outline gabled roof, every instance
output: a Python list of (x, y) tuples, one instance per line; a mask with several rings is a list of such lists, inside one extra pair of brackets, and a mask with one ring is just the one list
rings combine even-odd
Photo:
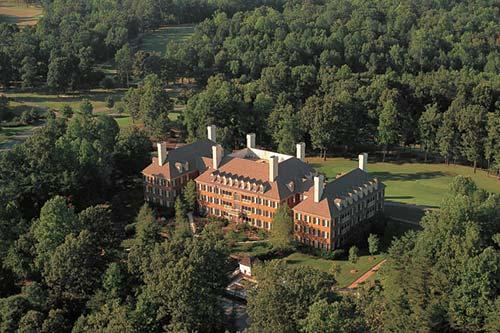
[[(278, 164), (278, 175), (275, 181), (269, 182), (269, 162), (265, 160), (226, 156), (223, 159), (218, 169), (214, 170), (210, 164), (208, 169), (197, 178), (197, 180), (208, 183), (215, 182), (217, 176), (223, 176), (241, 181), (249, 182), (264, 185), (264, 192), (260, 195), (277, 200), (282, 200), (298, 192), (302, 192), (308, 189), (312, 184), (312, 176), (314, 169), (308, 164), (294, 157), (286, 160)], [(225, 185), (221, 184), (222, 187), (232, 187), (229, 185)], [(246, 191), (245, 189), (237, 188), (241, 191)]]
[(368, 173), (358, 168), (345, 174), (326, 184), (321, 198), (318, 203), (314, 202), (314, 189), (312, 186), (308, 192), (304, 194), (305, 199), (293, 208), (294, 211), (302, 212), (320, 216), (327, 218), (331, 218), (334, 214), (336, 212), (340, 210), (336, 203), (337, 200), (338, 204), (344, 200), (349, 200), (353, 198), (357, 195), (362, 195), (371, 186), (376, 183), (380, 187), (384, 187), (386, 186)]
[[(173, 179), (186, 173), (196, 170), (204, 171), (207, 167), (207, 161), (211, 161), (212, 153), (212, 146), (216, 146), (216, 143), (210, 140), (204, 139), (178, 148), (174, 150), (169, 151), (165, 162), (161, 167), (158, 163), (158, 158), (154, 157), (151, 164), (142, 171), (143, 175), (153, 176), (168, 179)], [(178, 167), (179, 165), (187, 166), (187, 168), (182, 168), (180, 172)]]

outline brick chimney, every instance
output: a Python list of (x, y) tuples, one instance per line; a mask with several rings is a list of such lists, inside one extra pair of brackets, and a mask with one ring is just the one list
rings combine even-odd
[(207, 126), (207, 136), (208, 140), (210, 140), (214, 142), (216, 142), (216, 126), (214, 125), (209, 125), (211, 126)]
[(314, 202), (318, 203), (321, 199), (323, 194), (324, 184), (324, 175), (314, 176)]
[(212, 164), (213, 169), (218, 169), (219, 166), (223, 156), (223, 150), (222, 146), (218, 145), (214, 145), (216, 146), (212, 146), (212, 160), (213, 166)]
[(367, 153), (363, 153), (358, 156), (358, 158), (359, 166), (358, 166), (360, 170), (366, 171), (366, 167), (368, 163), (368, 155)]
[(159, 166), (162, 166), (165, 162), (167, 158), (167, 154), (166, 143), (164, 142), (160, 143), (157, 143), (158, 158), (158, 162)]
[(247, 148), (255, 148), (255, 142), (256, 134), (254, 133), (250, 133), (246, 135)]
[(269, 159), (269, 180), (270, 182), (274, 182), (278, 176), (278, 156), (270, 156)]
[(306, 160), (305, 159), (305, 143), (303, 142), (296, 144), (296, 158), (301, 160), (302, 161)]

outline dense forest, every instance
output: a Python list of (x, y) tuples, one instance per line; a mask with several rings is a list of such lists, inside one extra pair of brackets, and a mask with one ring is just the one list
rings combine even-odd
[(167, 46), (165, 71), (178, 77), (191, 76), (207, 84), (204, 90), (190, 99), (183, 120), (189, 140), (203, 136), (205, 124), (215, 123), (224, 130), (224, 140), (231, 145), (240, 145), (244, 132), (255, 131), (263, 145), (274, 144), (282, 152), (293, 152), (293, 143), (304, 139), (324, 155), (328, 149), (341, 146), (351, 148), (361, 145), (378, 145), (386, 150), (392, 146), (418, 144), (428, 153), (437, 153), (447, 160), (466, 160), (472, 163), (499, 168), (499, 127), (500, 55), (498, 39), (499, 16), (497, 7), (490, 1), (333, 1), (287, 1), (282, 12), (265, 6), (231, 16), (220, 13), (198, 25), (195, 34), (188, 43)]
[[(23, 143), (0, 154), (0, 332), (213, 332), (234, 331), (232, 314), (226, 315), (221, 301), (231, 268), (221, 223), (211, 222), (194, 238), (188, 230), (186, 213), (196, 196), (192, 182), (176, 203), (175, 230), (162, 230), (155, 211), (146, 204), (139, 208), (122, 199), (137, 187), (137, 174), (150, 161), (151, 137), (166, 137), (173, 123), (167, 116), (173, 109), (173, 100), (164, 88), (176, 80), (195, 79), (201, 90), (183, 92), (187, 106), (179, 121), (189, 142), (205, 135), (205, 125), (214, 123), (221, 129), (218, 134), (226, 147), (240, 147), (247, 132), (256, 132), (259, 144), (276, 147), (281, 152), (293, 152), (295, 141), (304, 140), (324, 156), (334, 149), (355, 150), (360, 146), (388, 151), (393, 147), (417, 144), (432, 157), (440, 156), (448, 162), (461, 160), (498, 170), (500, 166), (500, 61), (498, 9), (494, 1), (257, 0), (253, 1), (221, 0), (100, 1), (43, 0), (44, 16), (35, 27), (0, 24), (0, 84), (5, 90), (22, 84), (23, 89), (49, 89), (59, 93), (96, 87), (105, 78), (94, 65), (114, 59), (122, 85), (133, 85), (122, 100), (128, 112), (145, 126), (120, 130), (113, 117), (94, 113), (88, 100), (77, 109), (65, 108), (56, 114), (47, 111), (45, 124)], [(387, 262), (375, 283), (358, 290), (358, 296), (334, 291), (335, 275), (302, 266), (291, 266), (280, 260), (267, 260), (255, 269), (259, 287), (249, 290), (247, 309), (251, 322), (248, 332), (476, 332), (497, 333), (500, 326), (500, 198), (477, 188), (471, 179), (456, 177), (439, 209), (428, 213), (422, 221), (423, 229), (394, 240), (388, 251)], [(130, 46), (142, 33), (168, 23), (200, 22), (193, 36), (186, 42), (165, 44), (165, 55), (137, 52)], [(270, 235), (269, 243), (293, 247), (293, 242)], [(0, 117), (10, 101), (0, 95)]]
[(19, 27), (14, 24), (0, 23), (0, 86), (8, 87), (14, 81), (22, 82), (23, 87), (36, 87), (45, 86), (56, 92), (94, 87), (104, 79), (104, 73), (95, 69), (94, 65), (113, 58), (117, 50), (130, 41), (135, 39), (144, 32), (169, 23), (184, 23), (197, 22), (211, 16), (214, 12), (221, 10), (231, 13), (264, 4), (279, 8), (280, 0), (225, 1), (211, 0), (162, 0), (158, 1), (148, 0), (141, 1), (97, 0), (93, 1), (81, 0), (48, 0), (40, 1), (44, 9), (43, 16), (35, 27)]

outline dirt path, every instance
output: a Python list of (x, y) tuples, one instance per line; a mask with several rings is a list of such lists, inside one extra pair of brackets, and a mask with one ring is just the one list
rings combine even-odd
[(382, 264), (386, 262), (386, 259), (385, 259), (379, 263), (371, 268), (369, 271), (364, 274), (359, 278), (347, 287), (349, 289), (356, 289), (360, 283), (361, 283), (365, 281), (378, 271)]

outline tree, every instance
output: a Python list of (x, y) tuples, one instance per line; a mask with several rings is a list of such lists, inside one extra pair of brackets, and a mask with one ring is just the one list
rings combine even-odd
[(183, 193), (183, 197), (185, 204), (186, 202), (186, 207), (188, 212), (194, 212), (194, 211), (196, 207), (197, 195), (196, 188), (196, 184), (193, 180), (189, 180), (184, 188)]
[(359, 258), (359, 249), (355, 246), (351, 246), (349, 250), (349, 261), (354, 264), (357, 263), (357, 262)]
[(63, 116), (70, 119), (73, 114), (74, 113), (73, 110), (70, 105), (66, 104), (64, 104), (61, 109), (61, 111), (60, 111)]
[(384, 146), (383, 161), (385, 161), (385, 156), (390, 145), (398, 143), (399, 137), (399, 128), (400, 124), (398, 122), (398, 111), (395, 102), (391, 100), (387, 100), (384, 104), (379, 116), (378, 134), (377, 135), (378, 142)]
[(368, 244), (369, 252), (372, 256), (376, 254), (378, 252), (379, 248), (379, 240), (378, 236), (374, 234), (370, 234), (368, 238)]
[(43, 275), (48, 286), (54, 291), (58, 298), (70, 301), (83, 301), (89, 298), (93, 293), (100, 280), (105, 267), (105, 257), (100, 252), (96, 242), (87, 230), (83, 230), (76, 236), (70, 233), (66, 238), (64, 243), (57, 247), (47, 263), (44, 270)]
[(445, 158), (446, 164), (449, 164), (450, 157), (456, 156), (459, 144), (458, 142), (459, 136), (458, 130), (456, 127), (456, 118), (453, 110), (448, 110), (443, 114), (442, 123), (438, 130), (436, 139), (439, 147), (439, 151)]
[(65, 199), (60, 196), (56, 196), (45, 203), (40, 212), (40, 217), (32, 226), (32, 232), (35, 240), (36, 258), (35, 262), (38, 268), (42, 268), (42, 265), (47, 262), (55, 249), (64, 242), (67, 235), (75, 232), (79, 232), (80, 227), (79, 222), (72, 208), (68, 207)]
[(181, 197), (179, 195), (176, 199), (174, 206), (175, 212), (175, 238), (182, 238), (189, 237), (191, 234), (190, 229), (189, 222), (186, 215), (186, 207)]
[(91, 102), (87, 99), (86, 99), (82, 101), (79, 107), (79, 110), (80, 114), (85, 115), (87, 116), (92, 115), (93, 110), (93, 106)]
[(140, 89), (129, 88), (125, 94), (122, 100), (122, 101), (127, 113), (131, 116), (134, 121), (140, 119), (140, 102), (141, 94)]
[(119, 303), (115, 301), (106, 303), (96, 311), (86, 316), (79, 317), (71, 331), (75, 333), (96, 332), (102, 332), (119, 333), (117, 332), (129, 333), (134, 332), (132, 322), (128, 317), (128, 310), (126, 306), (119, 305)]
[(332, 279), (330, 275), (305, 266), (288, 266), (284, 261), (272, 260), (257, 266), (255, 270), (256, 278), (259, 282), (258, 286), (249, 290), (247, 301), (247, 310), (251, 320), (251, 325), (248, 330), (250, 333), (257, 332), (298, 332), (301, 320), (307, 317), (307, 310), (316, 300), (329, 297), (332, 283)]
[(62, 333), (67, 332), (70, 328), (68, 321), (65, 317), (65, 312), (60, 309), (51, 309), (48, 314), (47, 317), (43, 323), (42, 328), (42, 333)]
[(114, 107), (115, 103), (113, 96), (108, 96), (106, 99), (106, 106), (108, 109), (112, 109)]
[(285, 203), (279, 205), (273, 218), (271, 225), (272, 226), (269, 240), (272, 245), (274, 249), (281, 251), (286, 251), (293, 248), (293, 224), (292, 213), (290, 207)]
[(169, 123), (168, 113), (173, 110), (173, 103), (164, 89), (161, 81), (157, 75), (151, 74), (144, 79), (144, 83), (141, 88), (141, 94), (139, 108), (141, 118), (147, 130), (153, 135), (159, 137), (166, 136)]
[(106, 270), (103, 277), (103, 287), (105, 291), (106, 295), (108, 299), (116, 299), (120, 300), (125, 295), (126, 291), (126, 280), (127, 276), (120, 263), (111, 263)]
[(37, 66), (36, 59), (33, 57), (25, 57), (22, 62), (22, 68), (21, 72), (22, 72), (21, 76), (22, 84), (23, 88), (27, 88), (33, 86), (37, 77)]
[(330, 274), (332, 274), (336, 279), (338, 276), (341, 272), (342, 268), (340, 264), (336, 262), (332, 262), (332, 263), (329, 270)]
[(115, 57), (115, 61), (117, 65), (118, 74), (123, 82), (126, 82), (128, 88), (129, 86), (129, 81), (133, 66), (134, 62), (134, 55), (130, 45), (127, 43), (122, 46), (122, 48), (116, 52)]
[(308, 333), (326, 333), (330, 332), (349, 333), (364, 332), (366, 329), (362, 314), (357, 307), (355, 301), (348, 296), (345, 296), (340, 300), (329, 303), (326, 299), (322, 299), (314, 303), (309, 307), (306, 318), (300, 322), (301, 326), (301, 332)]
[(286, 154), (293, 154), (295, 150), (295, 145), (298, 140), (299, 127), (296, 115), (291, 104), (284, 105), (276, 105), (269, 117), (269, 130), (271, 131), (271, 135), (278, 148), (278, 152)]
[(422, 114), (419, 120), (419, 126), (421, 143), (423, 148), (425, 152), (425, 162), (427, 162), (427, 154), (436, 150), (437, 146), (437, 140), (436, 140), (438, 129), (440, 125), (440, 115), (438, 114), (437, 103), (426, 107), (426, 111)]
[(141, 275), (145, 270), (147, 266), (147, 261), (150, 256), (155, 244), (161, 240), (160, 233), (160, 227), (152, 210), (146, 202), (141, 208), (135, 220), (135, 225), (136, 233), (129, 251), (128, 258), (128, 271), (136, 275)]
[(443, 200), (439, 210), (426, 215), (421, 222), (424, 229), (417, 233), (411, 232), (394, 241), (388, 252), (388, 259), (382, 277), (384, 284), (383, 297), (382, 301), (386, 306), (382, 313), (384, 329), (397, 331), (403, 328), (410, 330), (419, 329), (442, 331), (454, 330), (465, 332), (478, 332), (484, 330), (492, 313), (498, 289), (500, 252), (492, 239), (498, 232), (499, 197), (495, 195), (489, 195), (478, 189), (470, 179), (462, 177), (453, 180), (450, 190)]
[(194, 238), (175, 239), (171, 241), (158, 244), (152, 254), (148, 259), (151, 263), (151, 269), (145, 276), (144, 280), (152, 299), (157, 300), (158, 310), (155, 317), (157, 321), (167, 326), (169, 331), (212, 332), (223, 330), (224, 314), (221, 302), (221, 297), (228, 282), (227, 250), (222, 238), (218, 238), (202, 233), (200, 237)]
[(477, 162), (481, 158), (483, 150), (483, 144), (485, 137), (485, 131), (486, 113), (484, 108), (480, 106), (475, 105), (473, 106), (469, 106), (461, 110), (460, 115), (460, 122), (458, 123), (458, 127), (461, 132), (461, 149), (463, 154), (467, 159), (468, 161), (473, 163), (474, 173), (476, 172)]
[[(484, 155), (488, 163), (488, 168), (493, 169), (500, 170), (500, 115), (497, 113), (488, 113), (487, 124), (487, 134), (486, 141), (484, 145)], [(490, 163), (493, 161), (493, 164)]]
[(71, 76), (71, 70), (68, 58), (57, 56), (54, 52), (50, 58), (50, 62), (48, 67), (47, 80), (47, 86), (51, 89), (57, 92), (64, 92), (69, 88)]
[(151, 143), (145, 131), (135, 126), (132, 126), (125, 129), (120, 130), (115, 147), (115, 153), (114, 158), (116, 162), (116, 169), (127, 175), (133, 175), (139, 173), (150, 161), (150, 157)]
[(36, 333), (41, 332), (44, 319), (43, 313), (34, 310), (30, 310), (23, 316), (19, 322), (19, 326), (17, 332), (22, 333)]

